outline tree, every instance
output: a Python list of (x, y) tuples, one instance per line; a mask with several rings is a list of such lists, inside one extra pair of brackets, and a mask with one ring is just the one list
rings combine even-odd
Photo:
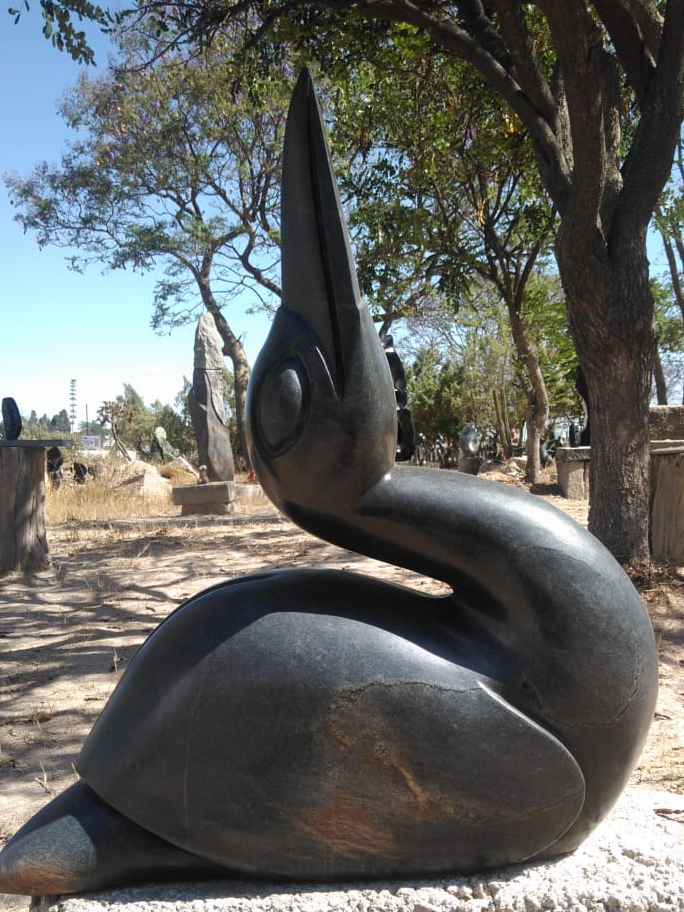
[[(356, 64), (348, 74), (339, 62), (333, 66), (334, 141), (352, 149), (353, 161), (340, 180), (354, 204), (350, 216), (357, 243), (360, 284), (368, 300), (379, 310), (383, 327), (423, 306), (426, 297), (436, 292), (451, 301), (455, 312), (468, 288), (484, 280), (494, 286), (505, 303), (527, 395), (527, 481), (537, 482), (540, 474), (540, 442), (549, 416), (549, 400), (529, 318), (534, 311), (527, 306), (527, 320), (522, 319), (529, 281), (548, 248), (555, 217), (531, 169), (532, 152), (524, 132), (479, 77), (471, 71), (431, 52), (427, 39), (416, 36), (410, 44), (386, 44), (372, 55), (372, 65)], [(454, 127), (453, 113), (458, 111), (459, 123)], [(353, 75), (354, 89), (347, 86)]]
[(457, 440), (459, 431), (466, 422), (462, 411), (461, 392), (464, 380), (464, 373), (462, 368), (440, 355), (431, 347), (419, 351), (413, 363), (407, 370), (407, 385), (412, 416), (417, 433), (424, 436), (432, 445), (439, 434), (453, 446)]
[(656, 303), (656, 316), (658, 332), (658, 350), (654, 375), (658, 405), (668, 405), (668, 389), (676, 387), (684, 392), (684, 357), (684, 325), (682, 319), (682, 313), (676, 293), (672, 293), (672, 286), (668, 287), (656, 279), (652, 279), (651, 285)]
[(59, 166), (39, 165), (27, 179), (14, 175), (5, 179), (21, 225), (37, 234), (38, 244), (77, 248), (80, 252), (69, 261), (75, 270), (97, 262), (109, 269), (128, 268), (147, 271), (159, 263), (165, 265), (164, 277), (156, 284), (153, 326), (160, 329), (195, 320), (199, 309), (206, 308), (213, 316), (234, 370), (238, 435), (244, 442), (244, 404), (250, 369), (240, 338), (232, 331), (225, 312), (230, 301), (251, 292), (253, 305), (280, 292), (274, 273), (279, 259), (278, 236), (279, 168), (290, 83), (281, 72), (261, 72), (256, 64), (237, 63), (230, 58), (231, 43), (225, 35), (202, 57), (170, 52), (145, 66), (142, 59), (155, 53), (150, 37), (121, 38), (125, 67), (110, 67), (105, 77), (95, 80), (83, 75), (74, 91), (62, 103), (61, 112), (69, 126), (83, 135), (69, 144)]
[(344, 48), (351, 35), (360, 28), (368, 41), (400, 40), (399, 25), (428, 35), (435, 49), (471, 64), (520, 119), (532, 142), (540, 178), (561, 219), (554, 249), (567, 299), (569, 324), (589, 390), (592, 421), (590, 528), (621, 560), (636, 564), (648, 562), (649, 474), (649, 402), (656, 342), (654, 303), (650, 289), (646, 245), (647, 228), (670, 169), (681, 122), (684, 81), (684, 0), (534, 0), (457, 0), (449, 5), (433, 0), (414, 4), (391, 0), (323, 0), (316, 4), (274, 0), (211, 0), (198, 6), (184, 3), (171, 8), (154, 0), (141, 0), (136, 10), (156, 14), (163, 25), (173, 18), (186, 35), (208, 39), (229, 20), (252, 14), (256, 39), (304, 36), (327, 45), (329, 55)]
[[(677, 144), (673, 172), (670, 182), (657, 208), (655, 220), (655, 226), (660, 236), (668, 264), (669, 276), (669, 286), (672, 305), (665, 298), (662, 286), (658, 286), (654, 294), (656, 301), (660, 303), (658, 311), (658, 334), (660, 350), (669, 355), (681, 350), (681, 336), (684, 325), (684, 290), (682, 286), (682, 277), (684, 269), (684, 240), (682, 236), (682, 227), (684, 223), (684, 152), (681, 136)], [(658, 358), (656, 364), (656, 382), (659, 404), (667, 404), (666, 386), (663, 366)], [(680, 325), (676, 328), (673, 322), (674, 310), (678, 311)]]
[(50, 432), (57, 432), (63, 434), (71, 434), (71, 422), (66, 409), (62, 409), (59, 413), (53, 416), (49, 423)]
[[(88, 44), (85, 32), (76, 28), (74, 16), (80, 21), (86, 20), (100, 26), (104, 31), (111, 23), (108, 13), (98, 5), (86, 0), (39, 0), (43, 21), (42, 34), (60, 51), (66, 51), (77, 63), (94, 64), (94, 53)], [(19, 22), (24, 11), (29, 11), (29, 0), (22, 0), (19, 8), (9, 7), (8, 12), (14, 19), (15, 25)]]
[(133, 417), (133, 410), (123, 397), (119, 397), (115, 400), (110, 400), (104, 401), (98, 410), (97, 417), (100, 423), (105, 426), (110, 425), (114, 443), (119, 453), (126, 461), (130, 461), (131, 457), (121, 437), (120, 430), (121, 423)]

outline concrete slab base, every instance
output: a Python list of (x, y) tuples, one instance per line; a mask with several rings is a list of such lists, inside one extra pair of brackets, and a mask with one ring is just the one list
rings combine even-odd
[(590, 447), (558, 447), (555, 456), (558, 484), (564, 497), (571, 499), (583, 500), (589, 498), (589, 473)]
[(235, 487), (234, 482), (224, 481), (220, 482), (209, 482), (204, 484), (180, 485), (172, 487), (172, 495), (173, 503), (182, 506), (181, 515), (205, 515), (209, 514), (224, 515), (234, 512), (235, 506)]

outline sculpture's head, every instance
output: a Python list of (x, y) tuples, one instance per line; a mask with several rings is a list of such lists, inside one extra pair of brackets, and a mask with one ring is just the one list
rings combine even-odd
[(362, 495), (389, 471), (394, 461), (396, 441), (396, 403), (392, 379), (385, 355), (366, 306), (362, 303), (319, 107), (309, 73), (303, 71), (294, 90), (288, 118), (284, 147), (281, 212), (282, 258), (282, 301), (269, 335), (251, 374), (247, 406), (247, 439), (253, 466), (266, 493), (286, 513), (289, 505), (325, 512), (353, 509)]

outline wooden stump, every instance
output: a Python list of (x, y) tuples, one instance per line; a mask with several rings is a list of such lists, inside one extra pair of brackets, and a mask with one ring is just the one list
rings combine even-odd
[(13, 570), (34, 571), (45, 569), (50, 565), (45, 524), (46, 450), (44, 446), (21, 445), (19, 441), (0, 447), (0, 574)]
[(679, 563), (684, 562), (684, 448), (675, 446), (664, 447), (653, 444), (651, 456), (651, 525), (650, 532), (652, 557), (657, 560), (673, 561)]

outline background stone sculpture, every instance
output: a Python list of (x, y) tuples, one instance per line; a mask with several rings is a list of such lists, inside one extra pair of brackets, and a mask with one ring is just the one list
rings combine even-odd
[(397, 438), (396, 461), (400, 462), (409, 461), (415, 453), (415, 431), (412, 414), (408, 404), (406, 376), (403, 364), (394, 346), (393, 338), (390, 334), (381, 338), (392, 376), (395, 392), (397, 411)]
[(226, 425), (223, 372), (224, 364), (221, 339), (211, 314), (205, 312), (199, 319), (195, 336), (193, 382), (188, 398), (188, 406), (198, 446), (198, 463), (206, 467), (208, 482), (234, 481), (234, 463), (229, 434)]
[(14, 398), (7, 397), (2, 399), (2, 414), (5, 440), (15, 440), (19, 439), (22, 429), (22, 422), (20, 413)]

